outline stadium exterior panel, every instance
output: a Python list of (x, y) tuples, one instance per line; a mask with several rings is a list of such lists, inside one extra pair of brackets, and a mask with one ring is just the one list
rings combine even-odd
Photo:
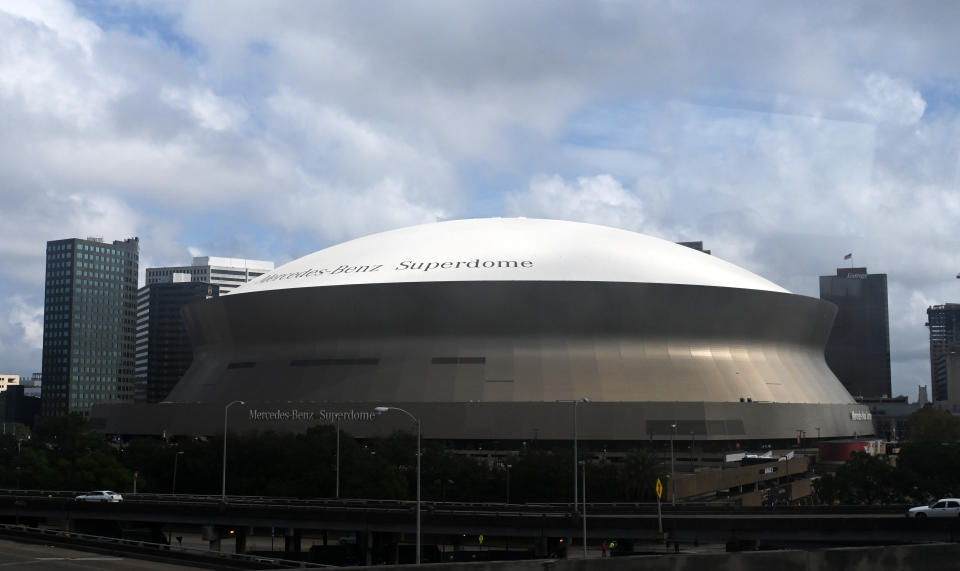
[(610, 443), (687, 436), (716, 441), (748, 441), (795, 438), (800, 430), (825, 437), (872, 433), (868, 409), (856, 404), (824, 362), (824, 348), (836, 310), (832, 304), (791, 293), (736, 266), (681, 246), (625, 231), (577, 223), (518, 219), (493, 219), (438, 223), (370, 236), (321, 251), (281, 267), (220, 298), (192, 304), (184, 311), (196, 354), (193, 365), (162, 406), (154, 407), (99, 407), (102, 428), (110, 432), (160, 432), (192, 434), (217, 432), (225, 403), (243, 399), (246, 407), (231, 414), (231, 429), (303, 430), (317, 423), (340, 421), (343, 428), (362, 438), (405, 427), (403, 416), (375, 416), (375, 406), (400, 406), (419, 418), (426, 438), (452, 441), (570, 439), (573, 401), (590, 401), (578, 407), (580, 438)]

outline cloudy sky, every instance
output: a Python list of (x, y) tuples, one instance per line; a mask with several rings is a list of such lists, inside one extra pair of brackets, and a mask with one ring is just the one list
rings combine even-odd
[(930, 383), (925, 307), (960, 299), (960, 60), (960, 4), (945, 2), (780, 3), (618, 2), (271, 2), (6, 0), (0, 4), (0, 214), (6, 232), (0, 244), (0, 372), (27, 374), (40, 369), (45, 241), (98, 234), (108, 240), (140, 236), (142, 267), (185, 263), (193, 254), (259, 258), (281, 263), (352, 237), (413, 224), (466, 217), (521, 216), (578, 220), (616, 226), (674, 240), (702, 240), (714, 253), (802, 294), (818, 296), (817, 276), (833, 273), (847, 252), (873, 273), (888, 273), (894, 392), (916, 398), (917, 385)]

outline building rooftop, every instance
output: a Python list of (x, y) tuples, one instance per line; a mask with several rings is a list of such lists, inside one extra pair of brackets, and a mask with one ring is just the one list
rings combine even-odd
[(449, 221), (416, 226), (370, 235), (333, 246), (288, 263), (234, 290), (233, 295), (261, 291), (305, 287), (382, 283), (473, 281), (541, 281), (663, 283), (736, 288), (780, 292), (787, 290), (747, 270), (713, 256), (658, 238), (625, 230), (577, 222), (516, 218), (492, 218)]
[(209, 256), (193, 257), (192, 266), (207, 266), (256, 269), (257, 270), (270, 270), (274, 269), (274, 262), (270, 261), (236, 258), (215, 257)]

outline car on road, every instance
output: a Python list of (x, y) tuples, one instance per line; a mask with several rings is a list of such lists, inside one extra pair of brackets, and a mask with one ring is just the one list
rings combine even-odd
[(95, 502), (107, 502), (114, 503), (122, 501), (122, 495), (112, 491), (102, 490), (100, 491), (92, 491), (76, 496), (75, 501)]
[(960, 499), (956, 498), (943, 498), (928, 506), (919, 506), (908, 509), (907, 517), (919, 518), (934, 517), (960, 517)]

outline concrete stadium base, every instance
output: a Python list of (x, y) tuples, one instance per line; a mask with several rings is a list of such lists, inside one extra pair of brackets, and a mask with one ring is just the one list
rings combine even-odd
[[(339, 423), (341, 430), (359, 438), (388, 435), (395, 430), (411, 430), (411, 421), (405, 415), (376, 415), (373, 409), (385, 405), (402, 407), (421, 420), (424, 438), (451, 441), (500, 441), (569, 440), (573, 434), (573, 402), (304, 402), (256, 401), (241, 393), (233, 396), (246, 402), (230, 411), (229, 431), (244, 432), (270, 430), (282, 433), (301, 433), (313, 426)], [(799, 429), (828, 438), (870, 434), (874, 431), (868, 408), (861, 405), (756, 402), (592, 402), (577, 407), (579, 438), (584, 441), (615, 442), (642, 442), (692, 439), (700, 442), (748, 443), (752, 441), (795, 440)], [(224, 402), (166, 402), (158, 404), (103, 404), (92, 407), (90, 418), (91, 428), (110, 434), (128, 435), (209, 436), (222, 433), (225, 413)]]

